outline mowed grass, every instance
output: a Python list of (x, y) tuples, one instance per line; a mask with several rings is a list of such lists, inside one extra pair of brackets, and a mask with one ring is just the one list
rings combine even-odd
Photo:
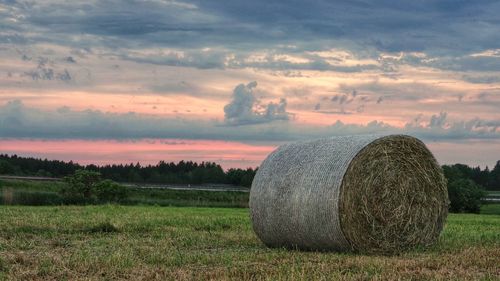
[[(395, 256), (371, 256), (367, 255), (292, 251), (281, 249), (269, 249), (260, 243), (251, 228), (248, 208), (205, 208), (101, 205), (97, 206), (52, 206), (40, 207), (18, 206), (0, 206), (0, 279), (13, 280), (114, 280), (118, 279), (141, 280), (342, 280), (346, 279), (367, 280), (426, 279), (449, 280), (473, 279), (478, 280), (500, 280), (500, 215), (450, 214), (446, 227), (438, 244), (430, 249), (421, 249)], [(487, 205), (488, 211), (493, 212), (497, 206)]]

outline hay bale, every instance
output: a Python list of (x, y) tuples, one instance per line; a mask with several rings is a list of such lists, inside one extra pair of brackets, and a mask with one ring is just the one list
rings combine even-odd
[(421, 141), (413, 137), (402, 135), (376, 136), (357, 136), (330, 137), (329, 138), (283, 145), (268, 156), (261, 165), (253, 181), (250, 194), (250, 205), (253, 228), (259, 238), (269, 247), (286, 247), (313, 250), (354, 251), (368, 253), (395, 253), (418, 246), (428, 246), (436, 241), (442, 229), (447, 215), (448, 201), (446, 182), (441, 169), (434, 157)]

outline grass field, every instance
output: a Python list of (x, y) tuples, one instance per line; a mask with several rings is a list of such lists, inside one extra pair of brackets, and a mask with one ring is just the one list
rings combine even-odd
[[(248, 207), (249, 192), (220, 191), (215, 192), (209, 191), (187, 190), (152, 189), (136, 188), (129, 188), (129, 197), (121, 203), (125, 205), (146, 205), (169, 206), (186, 206), (209, 207)], [(62, 182), (43, 182), (20, 180), (2, 180), (0, 183), (0, 204), (25, 205), (30, 205), (34, 206), (41, 205), (63, 205), (63, 199), (58, 192), (66, 183)]]
[(262, 245), (251, 230), (248, 209), (240, 208), (206, 208), (102, 205), (98, 206), (50, 206), (40, 207), (18, 206), (0, 206), (0, 279), (15, 280), (108, 280), (119, 279), (142, 280), (316, 280), (369, 279), (388, 280), (405, 279), (424, 280), (428, 279), (449, 280), (471, 279), (478, 280), (500, 280), (500, 205), (485, 205), (481, 215), (463, 214), (450, 214), (446, 227), (438, 244), (430, 249), (422, 249), (396, 256), (370, 256), (364, 255), (291, 251), (280, 249), (268, 249)]

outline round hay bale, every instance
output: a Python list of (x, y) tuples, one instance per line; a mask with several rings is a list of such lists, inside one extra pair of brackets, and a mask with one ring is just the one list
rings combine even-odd
[(421, 141), (411, 136), (401, 135), (378, 136), (374, 135), (364, 135), (336, 137), (288, 144), (279, 147), (264, 160), (253, 181), (250, 194), (251, 219), (255, 233), (267, 246), (295, 248), (313, 250), (352, 251), (367, 253), (395, 253), (419, 246), (428, 246), (436, 241), (443, 227), (448, 211), (448, 198), (445, 178), (439, 165), (431, 153)]

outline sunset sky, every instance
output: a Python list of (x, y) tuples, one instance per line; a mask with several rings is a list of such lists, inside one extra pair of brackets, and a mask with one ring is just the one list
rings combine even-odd
[(170, 161), (189, 160), (219, 162), (224, 168), (257, 166), (276, 146), (291, 141), (348, 134), (401, 133), (417, 136), (424, 141), (442, 164), (459, 163), (492, 167), (500, 155), (500, 1), (429, 0), (415, 1), (294, 1), (228, 1), (122, 0), (110, 1), (0, 0), (0, 153), (5, 153), (98, 164), (135, 162), (154, 164), (161, 160)]

